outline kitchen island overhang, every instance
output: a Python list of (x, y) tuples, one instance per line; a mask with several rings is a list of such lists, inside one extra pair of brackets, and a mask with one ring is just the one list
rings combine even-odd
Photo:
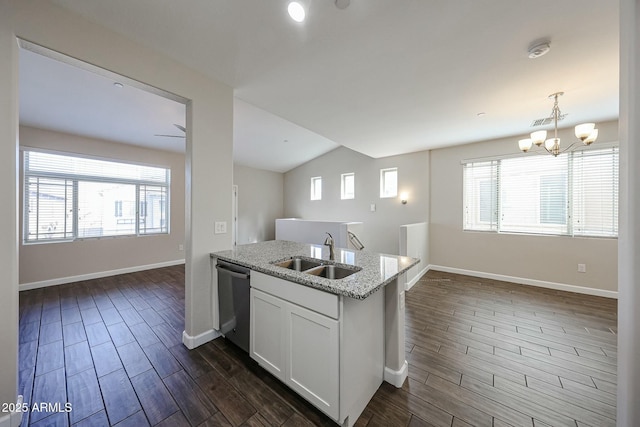
[[(217, 258), (243, 266), (259, 272), (277, 277), (303, 285), (319, 289), (323, 291), (356, 299), (363, 299), (395, 280), (402, 274), (415, 265), (419, 263), (419, 259), (409, 257), (375, 253), (366, 251), (357, 251), (335, 247), (336, 256), (334, 261), (329, 260), (329, 250), (322, 245), (307, 244), (281, 240), (269, 241), (237, 246), (230, 250), (212, 253), (211, 258)], [(358, 272), (343, 279), (328, 279), (278, 267), (274, 263), (296, 256), (315, 258), (325, 262), (362, 268)]]

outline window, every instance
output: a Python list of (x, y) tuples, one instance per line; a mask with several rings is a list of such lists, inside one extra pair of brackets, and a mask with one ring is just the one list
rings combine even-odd
[(315, 200), (321, 200), (322, 196), (322, 177), (312, 177), (311, 179), (311, 183), (310, 198), (312, 201)]
[(397, 168), (389, 168), (385, 169), (381, 169), (380, 174), (380, 198), (389, 198), (396, 197), (397, 195), (398, 180), (397, 177)]
[(582, 236), (616, 237), (618, 232), (618, 147), (576, 151), (554, 157), (546, 156), (520, 157), (468, 163), (463, 165), (464, 195), (464, 230), (470, 230)]
[(341, 175), (341, 199), (345, 200), (346, 199), (355, 199), (355, 173), (346, 173)]
[(464, 179), (465, 221), (464, 228), (470, 230), (497, 231), (497, 161), (474, 163), (464, 167)]
[(156, 234), (168, 233), (168, 218), (170, 169), (145, 166), (35, 151), (24, 151), (24, 243), (65, 240), (109, 236)]

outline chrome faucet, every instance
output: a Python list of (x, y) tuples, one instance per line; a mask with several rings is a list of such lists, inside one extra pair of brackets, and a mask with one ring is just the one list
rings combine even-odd
[(330, 254), (330, 259), (331, 261), (335, 260), (334, 245), (334, 240), (331, 234), (327, 232), (325, 233), (329, 236), (325, 239), (324, 245), (329, 246)]

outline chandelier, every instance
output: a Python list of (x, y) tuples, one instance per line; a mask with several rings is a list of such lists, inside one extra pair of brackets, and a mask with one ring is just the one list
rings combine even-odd
[[(562, 118), (560, 110), (558, 106), (558, 97), (563, 95), (565, 92), (559, 92), (549, 95), (549, 98), (554, 100), (553, 108), (549, 119), (552, 119), (554, 123), (554, 137), (547, 139), (547, 130), (538, 131), (530, 133), (530, 138), (521, 139), (518, 144), (521, 151), (528, 152), (531, 148), (533, 144), (539, 147), (543, 147), (550, 155), (556, 156), (567, 151), (580, 142), (578, 140), (563, 150), (560, 149), (560, 139), (558, 136), (558, 121)], [(575, 135), (583, 144), (588, 146), (596, 140), (598, 135), (598, 131), (595, 127), (595, 123), (586, 123), (575, 126)]]

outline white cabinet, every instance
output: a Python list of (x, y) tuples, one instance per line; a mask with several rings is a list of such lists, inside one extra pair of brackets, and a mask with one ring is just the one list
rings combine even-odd
[(287, 375), (285, 383), (314, 405), (336, 420), (339, 415), (338, 401), (339, 389), (339, 338), (338, 321), (306, 309), (294, 304), (288, 304), (286, 325), (288, 340), (284, 347), (288, 349)]
[(250, 353), (252, 358), (257, 361), (268, 371), (283, 382), (285, 381), (285, 358), (286, 354), (285, 347), (286, 332), (285, 328), (286, 302), (278, 298), (251, 288), (250, 297)]
[(382, 292), (378, 292), (364, 300), (356, 300), (325, 292), (253, 271), (251, 277), (250, 356), (264, 368), (297, 393), (340, 424), (348, 426), (353, 425), (381, 383), (384, 366), (383, 303)]
[(338, 399), (339, 391), (339, 336), (338, 321), (312, 311), (300, 306), (252, 288), (251, 293), (251, 332), (250, 351), (251, 357), (267, 370), (303, 397), (332, 418), (337, 419), (339, 415)]

